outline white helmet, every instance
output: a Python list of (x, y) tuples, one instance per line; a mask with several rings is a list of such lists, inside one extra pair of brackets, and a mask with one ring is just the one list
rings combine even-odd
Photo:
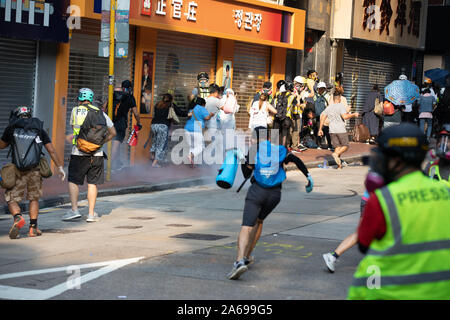
[(399, 80), (407, 80), (408, 79), (406, 75), (403, 74), (399, 76)]
[(326, 82), (319, 82), (317, 86), (317, 89), (321, 88), (325, 88), (326, 90), (327, 87), (325, 83)]
[(306, 79), (302, 76), (297, 76), (294, 78), (294, 82), (300, 83), (302, 84), (306, 84)]

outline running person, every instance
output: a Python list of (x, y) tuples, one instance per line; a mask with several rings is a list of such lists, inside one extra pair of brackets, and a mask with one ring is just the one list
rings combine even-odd
[[(346, 251), (354, 246), (358, 243), (358, 235), (356, 231), (355, 232), (346, 237), (338, 246), (334, 251), (329, 253), (323, 254), (323, 258), (328, 269), (333, 274), (335, 270), (335, 264), (338, 258)], [(364, 208), (369, 198), (369, 193), (366, 189), (361, 199), (360, 212), (361, 213), (360, 220), (361, 221)]]
[(286, 173), (282, 165), (293, 162), (309, 181), (305, 188), (308, 193), (313, 190), (313, 179), (301, 159), (288, 152), (284, 146), (274, 145), (267, 140), (267, 129), (263, 127), (258, 127), (254, 130), (252, 142), (256, 144), (251, 147), (245, 161), (241, 168), (244, 176), (247, 180), (253, 174), (251, 181), (252, 184), (248, 191), (245, 202), (242, 225), (238, 240), (238, 247), (237, 258), (230, 273), (228, 275), (228, 279), (235, 280), (239, 278), (244, 272), (248, 270), (247, 266), (253, 261), (251, 254), (257, 243), (261, 234), (264, 220), (275, 208), (281, 200), (281, 187), (282, 183), (286, 178)]

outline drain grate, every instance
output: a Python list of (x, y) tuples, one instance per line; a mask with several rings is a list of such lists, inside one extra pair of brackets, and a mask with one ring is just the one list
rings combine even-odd
[(216, 235), (210, 234), (186, 233), (182, 233), (184, 234), (180, 234), (173, 236), (170, 237), (173, 238), (178, 238), (185, 239), (200, 240), (213, 241), (226, 238), (229, 236)]
[(155, 218), (156, 217), (131, 217), (128, 219), (141, 220), (151, 220)]
[(43, 229), (42, 232), (45, 233), (49, 233), (66, 234), (77, 233), (81, 232), (85, 232), (87, 230), (82, 230), (64, 229)]
[(189, 227), (193, 225), (181, 224), (169, 224), (165, 226), (172, 227)]
[(138, 229), (143, 227), (141, 226), (118, 226), (114, 228), (123, 229)]

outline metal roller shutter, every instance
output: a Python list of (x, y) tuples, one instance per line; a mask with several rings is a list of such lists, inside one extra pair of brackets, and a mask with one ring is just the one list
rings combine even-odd
[(233, 79), (232, 86), (237, 95), (238, 102), (241, 107), (239, 113), (236, 114), (236, 126), (240, 129), (247, 129), (248, 127), (249, 116), (246, 110), (247, 105), (253, 98), (256, 92), (260, 90), (269, 77), (270, 59), (270, 47), (246, 43), (240, 42), (235, 42), (234, 50), (233, 69)]
[[(37, 47), (37, 41), (32, 41), (20, 40), (0, 38), (0, 88), (2, 88), (0, 99), (0, 127), (2, 131), (8, 126), (10, 111), (19, 105), (24, 105), (33, 107), (34, 102), (35, 82)], [(9, 148), (0, 151), (0, 158), (1, 164), (11, 161), (6, 159)]]
[[(85, 87), (92, 89), (94, 91), (96, 98), (101, 98), (105, 102), (108, 98), (108, 88), (109, 58), (98, 57), (98, 43), (100, 39), (100, 21), (88, 19), (82, 19), (82, 30), (78, 32), (74, 32), (70, 41), (69, 77), (68, 84), (68, 98), (66, 120), (66, 130), (67, 134), (71, 133), (70, 117), (72, 110), (78, 103), (77, 97), (79, 89)], [(129, 55), (127, 59), (115, 59), (115, 86), (120, 86), (123, 80), (130, 79), (133, 81), (134, 69), (134, 45), (135, 33), (134, 28), (130, 28), (130, 32)], [(65, 160), (69, 160), (72, 146), (66, 142), (65, 149)]]
[[(174, 99), (177, 105), (182, 108), (186, 108), (188, 102), (187, 97), (198, 84), (197, 79), (198, 72), (207, 72), (212, 83), (215, 79), (216, 55), (216, 40), (215, 38), (164, 31), (158, 31), (157, 40), (157, 46), (155, 64), (155, 83), (154, 88), (155, 92), (154, 99), (155, 104), (161, 99), (162, 95), (168, 92), (173, 92)], [(181, 122), (179, 126), (184, 125), (184, 121)]]
[[(344, 62), (343, 66), (344, 80), (344, 95), (347, 99), (348, 103), (352, 106), (352, 112), (361, 112), (367, 95), (373, 86), (377, 83), (382, 94), (385, 86), (398, 78), (402, 71), (411, 79), (411, 74), (413, 54), (413, 50), (387, 46), (379, 46), (367, 43), (351, 41), (346, 41), (344, 48)], [(351, 119), (347, 124), (347, 129), (350, 130), (355, 126), (355, 119)]]

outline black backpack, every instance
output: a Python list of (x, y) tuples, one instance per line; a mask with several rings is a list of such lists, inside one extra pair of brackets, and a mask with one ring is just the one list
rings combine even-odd
[(287, 115), (288, 101), (288, 97), (286, 93), (284, 92), (280, 94), (279, 94), (276, 100), (276, 106), (275, 106), (277, 111), (276, 118), (280, 120), (283, 120), (287, 118), (286, 113)]
[(122, 91), (114, 91), (113, 96), (113, 121), (116, 122), (120, 116), (119, 109), (120, 111), (121, 104), (124, 98), (127, 93), (126, 93)]
[(77, 137), (77, 146), (80, 151), (87, 154), (93, 154), (101, 148), (105, 142), (106, 138), (108, 134), (108, 129), (107, 125), (106, 120), (103, 114), (103, 111), (90, 105), (83, 105), (89, 110), (84, 121), (80, 128), (80, 131)]
[(31, 169), (39, 165), (42, 153), (43, 142), (40, 139), (40, 134), (43, 129), (43, 122), (36, 118), (29, 118), (27, 119), (14, 119), (13, 126), (14, 126), (13, 137), (13, 142), (11, 143), (12, 161), (19, 170), (24, 171)]

